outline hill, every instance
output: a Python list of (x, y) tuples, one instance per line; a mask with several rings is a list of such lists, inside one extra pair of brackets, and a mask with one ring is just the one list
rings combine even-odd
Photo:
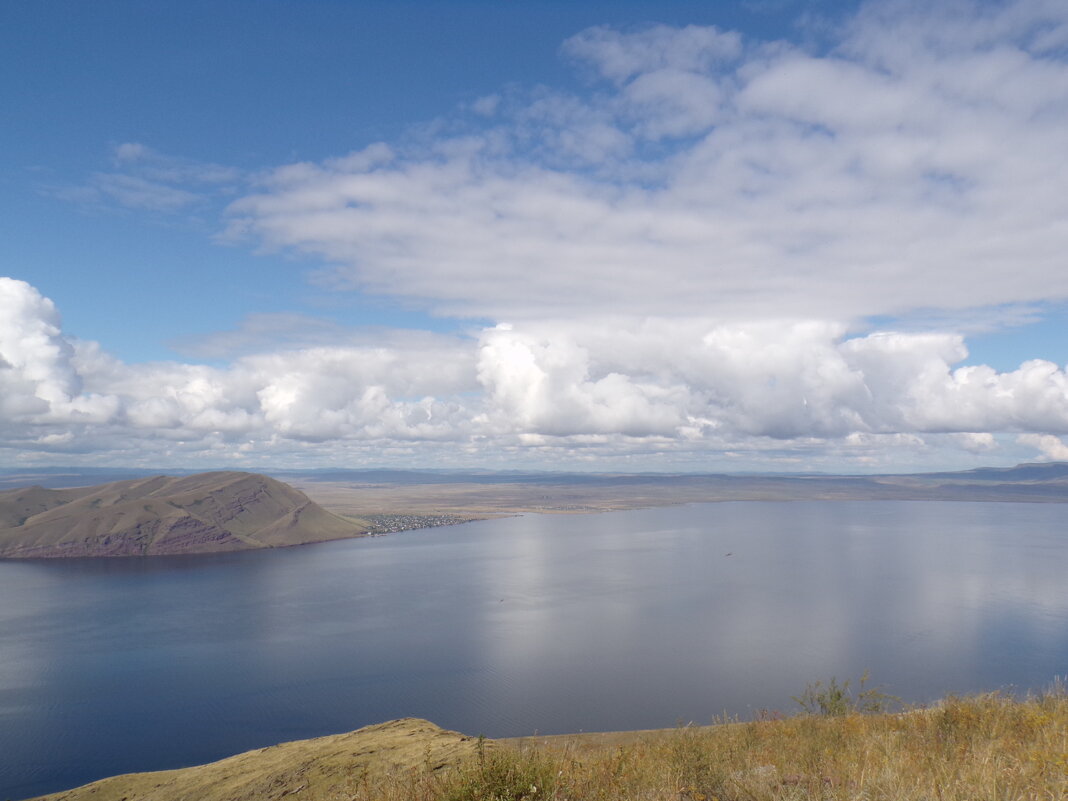
[(240, 472), (209, 472), (179, 477), (157, 476), (86, 487), (46, 489), (39, 486), (0, 492), (0, 558), (44, 558), (154, 555), (220, 552), (285, 546), (351, 537), (366, 533), (367, 528), (326, 511), (299, 490), (264, 475)]
[(49, 801), (176, 801), (183, 799), (254, 801), (292, 796), (309, 801), (358, 797), (360, 783), (402, 777), (409, 770), (452, 766), (476, 754), (477, 739), (440, 728), (428, 721), (409, 718), (366, 727), (353, 732), (293, 742), (247, 752), (210, 764), (182, 769), (111, 777), (72, 790), (40, 797)]
[(371, 726), (346, 734), (294, 742), (250, 752), (199, 767), (115, 777), (40, 798), (35, 801), (245, 801), (294, 798), (310, 801), (373, 799), (380, 801), (540, 801), (544, 799), (645, 799), (649, 801), (860, 799), (971, 801), (978, 798), (1047, 799), (1068, 797), (1068, 765), (1064, 734), (1068, 718), (1068, 697), (1060, 685), (1047, 692), (1021, 700), (997, 693), (967, 698), (950, 698), (932, 707), (899, 714), (861, 714), (859, 707), (791, 717), (766, 712), (755, 722), (719, 721), (732, 725), (686, 726), (670, 730), (567, 735), (486, 741), (443, 730), (425, 720), (407, 719)]

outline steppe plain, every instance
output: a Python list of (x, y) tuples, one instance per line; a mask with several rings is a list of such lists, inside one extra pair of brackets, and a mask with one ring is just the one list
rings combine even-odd
[(848, 500), (930, 500), (1040, 502), (1068, 502), (1068, 463), (1051, 463), (955, 472), (902, 475), (688, 474), (501, 473), (466, 471), (328, 471), (272, 474), (302, 491), (330, 512), (351, 518), (388, 520), (391, 516), (411, 516), (414, 522), (429, 516), (452, 516), (456, 521), (528, 513), (592, 513), (679, 504), (736, 501)]

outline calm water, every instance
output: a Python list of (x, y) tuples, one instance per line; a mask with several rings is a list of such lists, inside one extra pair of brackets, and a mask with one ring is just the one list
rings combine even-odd
[(286, 550), (212, 557), (0, 563), (0, 798), (23, 798), (118, 773), (196, 764), (284, 740), (334, 733), (401, 716), (419, 716), (467, 733), (493, 736), (674, 726), (679, 720), (706, 722), (721, 712), (748, 715), (761, 708), (794, 710), (791, 698), (811, 680), (857, 676), (867, 667), (886, 689), (912, 701), (999, 687), (1040, 688), (1068, 670), (1068, 505), (905, 502), (746, 503), (700, 505), (588, 516), (532, 516)]

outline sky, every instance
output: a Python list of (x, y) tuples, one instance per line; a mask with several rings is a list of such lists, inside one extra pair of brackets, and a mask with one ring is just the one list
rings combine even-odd
[(1068, 459), (1068, 4), (1058, 1), (741, 0), (737, 2), (358, 0), (13, 0), (0, 6), (0, 467), (83, 466), (230, 468), (398, 467), (642, 471), (912, 472)]

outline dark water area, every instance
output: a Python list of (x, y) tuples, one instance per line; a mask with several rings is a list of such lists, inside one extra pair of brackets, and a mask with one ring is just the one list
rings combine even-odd
[(445, 727), (492, 737), (560, 732), (669, 727), (681, 721), (707, 722), (724, 712), (749, 717), (761, 709), (796, 711), (792, 698), (811, 680), (853, 677), (870, 668), (876, 683), (911, 702), (997, 688), (1040, 689), (1068, 671), (1068, 505), (934, 502), (743, 502), (686, 506), (592, 515), (536, 515), (283, 550), (203, 557), (0, 563), (0, 798), (24, 798), (119, 773), (186, 766), (283, 741), (345, 731), (402, 716), (425, 717)]

